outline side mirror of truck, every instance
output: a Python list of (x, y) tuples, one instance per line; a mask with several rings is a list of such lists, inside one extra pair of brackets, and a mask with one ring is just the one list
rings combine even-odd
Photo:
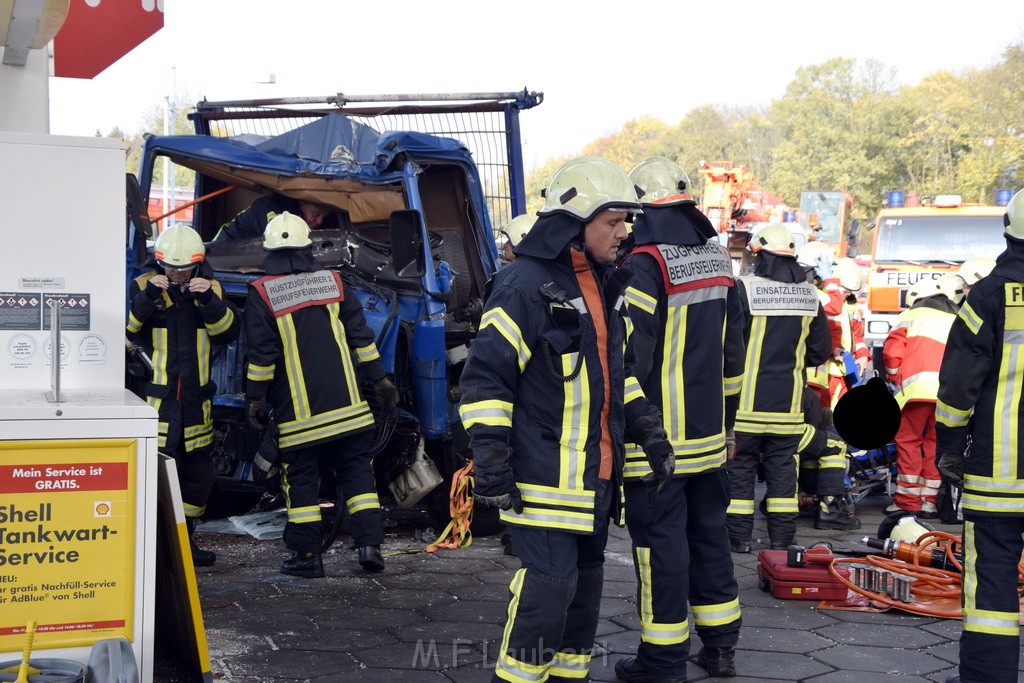
[(426, 269), (423, 245), (423, 231), (420, 213), (415, 210), (398, 210), (392, 212), (389, 217), (389, 229), (392, 263), (395, 273), (399, 277), (420, 277), (424, 274)]

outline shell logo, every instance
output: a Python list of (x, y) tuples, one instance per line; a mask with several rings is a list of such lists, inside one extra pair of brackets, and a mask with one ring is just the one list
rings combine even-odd
[(111, 504), (108, 502), (97, 502), (94, 506), (94, 517), (110, 517), (111, 513)]

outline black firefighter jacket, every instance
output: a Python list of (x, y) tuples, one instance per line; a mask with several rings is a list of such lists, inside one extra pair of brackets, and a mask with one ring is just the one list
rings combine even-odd
[(832, 348), (832, 340), (826, 317), (815, 288), (806, 282), (782, 282), (759, 276), (745, 276), (738, 279), (739, 300), (742, 306), (746, 347), (745, 365), (735, 430), (746, 433), (800, 436), (805, 432), (802, 404), (806, 368), (820, 365), (829, 358)]
[[(591, 533), (595, 527), (595, 492), (598, 487), (602, 436), (610, 439), (613, 456), (610, 479), (616, 490), (620, 489), (626, 409), (638, 411), (641, 401), (625, 408), (623, 402), (625, 380), (623, 362), (626, 327), (623, 272), (602, 268), (591, 271), (600, 285), (605, 319), (609, 386), (605, 384), (594, 317), (573, 272), (572, 246), (566, 247), (553, 259), (522, 255), (497, 274), (461, 382), (464, 394), (459, 413), (470, 437), (475, 467), (478, 471), (500, 471), (509, 463), (523, 502), (523, 512), (501, 511), (501, 518), (506, 524), (558, 530), (573, 533)], [(591, 267), (577, 250), (576, 263), (584, 259), (581, 271)], [(606, 408), (607, 435), (602, 428), (602, 408)]]
[[(672, 244), (648, 244), (634, 249), (621, 266), (632, 274), (626, 297), (633, 327), (627, 360), (627, 373), (636, 377), (645, 397), (659, 409), (676, 457), (676, 476), (694, 475), (721, 467), (726, 463), (725, 430), (733, 428), (743, 372), (744, 346), (740, 305), (728, 251), (714, 240), (688, 246)], [(642, 478), (652, 472), (643, 451), (635, 444), (627, 443), (624, 476), (628, 479)]]
[(343, 434), (374, 427), (374, 417), (361, 393), (356, 368), (358, 364), (365, 373), (365, 380), (376, 382), (385, 375), (371, 328), (367, 326), (359, 300), (353, 295), (337, 272), (320, 270), (262, 277), (250, 286), (246, 307), (246, 328), (248, 348), (247, 393), (252, 393), (254, 384), (271, 382), (271, 402), (276, 412), (279, 449), (285, 451), (332, 440)]
[(964, 464), (963, 508), (977, 515), (1001, 515), (1024, 516), (1024, 418), (1022, 407), (1024, 388), (1024, 243), (1007, 238), (1008, 248), (999, 258), (991, 274), (973, 286), (950, 331), (939, 375), (938, 401), (936, 407), (936, 449), (938, 453), (963, 453), (971, 445)]
[(145, 293), (146, 283), (158, 273), (149, 271), (130, 282), (129, 293), (131, 303), (126, 335), (146, 351), (154, 364), (152, 381), (145, 386), (146, 401), (158, 411), (158, 447), (161, 452), (175, 453), (183, 436), (186, 453), (212, 445), (213, 433), (211, 400), (217, 388), (210, 375), (211, 344), (227, 344), (239, 335), (240, 321), (235, 307), (224, 299), (221, 284), (211, 279), (213, 296), (205, 303), (173, 284), (154, 303)]

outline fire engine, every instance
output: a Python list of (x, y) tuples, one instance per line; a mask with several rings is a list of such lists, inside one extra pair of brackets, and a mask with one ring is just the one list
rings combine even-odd
[(937, 279), (947, 272), (955, 271), (966, 259), (975, 256), (996, 256), (1005, 249), (1002, 218), (1011, 194), (1009, 190), (998, 190), (996, 206), (964, 204), (961, 195), (937, 195), (929, 205), (920, 205), (915, 192), (907, 193), (906, 202), (902, 191), (890, 191), (885, 205), (869, 228), (875, 231), (870, 263), (865, 316), (865, 341), (872, 349), (875, 367), (881, 369), (881, 350), (886, 337), (900, 311), (904, 309), (907, 292), (922, 278)]
[(767, 222), (782, 222), (787, 207), (780, 199), (760, 186), (752, 171), (746, 165), (735, 165), (730, 161), (701, 162), (700, 175), (700, 195), (699, 206), (715, 226), (728, 248), (734, 259), (741, 259), (751, 236), (760, 224)]

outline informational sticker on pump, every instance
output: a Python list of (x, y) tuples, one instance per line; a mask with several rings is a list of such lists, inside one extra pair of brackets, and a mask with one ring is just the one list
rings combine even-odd
[(105, 638), (132, 637), (134, 608), (135, 518), (135, 470), (136, 441), (131, 439), (0, 441), (0, 652), (21, 650), (26, 622), (37, 621), (34, 649), (86, 646)]

